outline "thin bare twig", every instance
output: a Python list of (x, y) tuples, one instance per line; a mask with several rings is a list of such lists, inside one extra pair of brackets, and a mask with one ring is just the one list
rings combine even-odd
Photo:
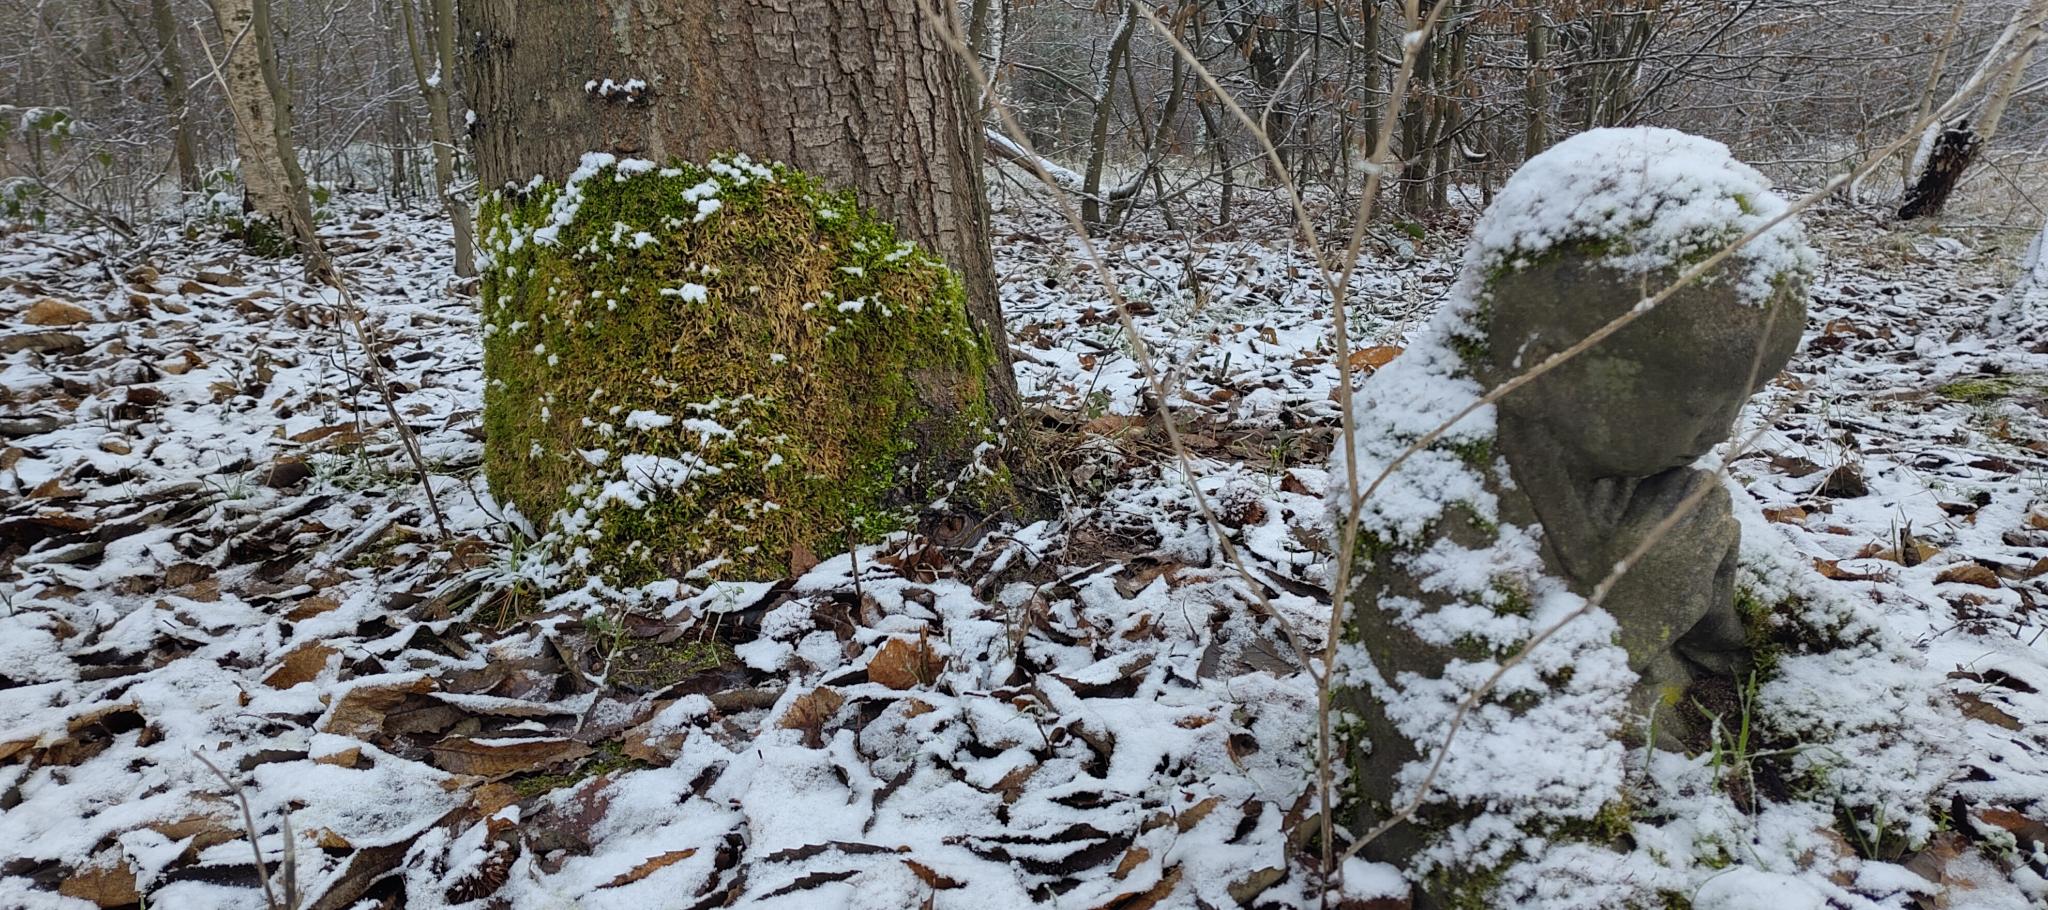
[[(253, 857), (264, 895), (266, 906), (272, 910), (296, 910), (295, 905), (281, 903), (272, 885), (268, 868), (263, 858), (252, 807), (244, 789), (203, 754), (195, 750), (192, 754), (227, 787), (239, 802), (244, 818), (247, 838), (252, 848)], [(295, 892), (295, 886), (288, 893)]]

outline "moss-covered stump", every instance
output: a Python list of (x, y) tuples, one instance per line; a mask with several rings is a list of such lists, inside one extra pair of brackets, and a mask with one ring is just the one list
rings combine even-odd
[(493, 494), (532, 521), (554, 545), (564, 588), (592, 578), (621, 590), (665, 578), (765, 579), (785, 575), (793, 552), (826, 553), (901, 527), (916, 509), (949, 494), (989, 440), (991, 419), (982, 377), (991, 351), (967, 320), (960, 282), (946, 266), (858, 207), (849, 193), (830, 191), (800, 172), (739, 157), (669, 167), (593, 153), (563, 185), (537, 182), (487, 201), (482, 214), (486, 472)]

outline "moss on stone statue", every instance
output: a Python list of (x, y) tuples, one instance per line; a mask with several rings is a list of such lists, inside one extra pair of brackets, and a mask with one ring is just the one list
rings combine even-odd
[(839, 193), (792, 169), (735, 159), (662, 167), (597, 157), (563, 185), (537, 184), (486, 202), (479, 225), (490, 264), (484, 274), (486, 471), (493, 493), (554, 535), (574, 572), (624, 586), (696, 573), (755, 580), (783, 575), (795, 550), (826, 553), (904, 526), (914, 510), (947, 493), (991, 433), (983, 375), (993, 353), (967, 320), (962, 284), (943, 264)]

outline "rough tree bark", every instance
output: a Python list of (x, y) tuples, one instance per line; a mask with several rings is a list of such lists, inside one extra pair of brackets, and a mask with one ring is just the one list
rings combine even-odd
[[(994, 346), (987, 384), (996, 415), (1014, 414), (1018, 398), (995, 291), (981, 163), (982, 136), (962, 65), (916, 0), (636, 0), (460, 0), (460, 30), (468, 44), (466, 82), (475, 114), (474, 151), (480, 186), (491, 188), (541, 175), (560, 181), (590, 150), (653, 159), (707, 160), (723, 151), (782, 161), (836, 186), (852, 188), (859, 199), (944, 260), (964, 281), (972, 321)], [(644, 90), (603, 92), (607, 78), (618, 84), (642, 79)]]
[(226, 53), (219, 66), (233, 114), (244, 195), (244, 210), (266, 226), (245, 225), (245, 240), (278, 251), (288, 247), (318, 267), (319, 248), (305, 176), (298, 162), (291, 132), (290, 108), (278, 76), (267, 0), (210, 0)]
[(1437, 51), (1438, 35), (1431, 34), (1424, 37), (1425, 46), (1417, 50), (1410, 86), (1410, 97), (1401, 116), (1399, 142), (1402, 158), (1400, 177), (1402, 211), (1412, 216), (1427, 210), (1428, 179), (1431, 149), (1428, 134), (1435, 103), (1434, 74)]
[(1974, 161), (1983, 144), (1982, 138), (1968, 124), (1957, 124), (1940, 130), (1933, 143), (1919, 176), (1908, 189), (1896, 216), (1901, 220), (1910, 220), (1939, 214), (1947, 203), (1963, 173)]

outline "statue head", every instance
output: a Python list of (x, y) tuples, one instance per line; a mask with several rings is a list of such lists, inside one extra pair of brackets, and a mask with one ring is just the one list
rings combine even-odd
[[(1514, 436), (1536, 427), (1572, 475), (1583, 478), (1642, 477), (1691, 464), (1726, 438), (1742, 405), (1786, 364), (1804, 328), (1803, 281), (1784, 280), (1761, 300), (1746, 300), (1724, 273), (1717, 272), (1669, 297), (1624, 328), (1499, 401), (1503, 432)], [(1671, 267), (1634, 276), (1592, 257), (1567, 255), (1497, 277), (1490, 287), (1487, 361), (1480, 371), (1487, 386), (1497, 385), (1575, 344), (1675, 281), (1681, 270)]]

